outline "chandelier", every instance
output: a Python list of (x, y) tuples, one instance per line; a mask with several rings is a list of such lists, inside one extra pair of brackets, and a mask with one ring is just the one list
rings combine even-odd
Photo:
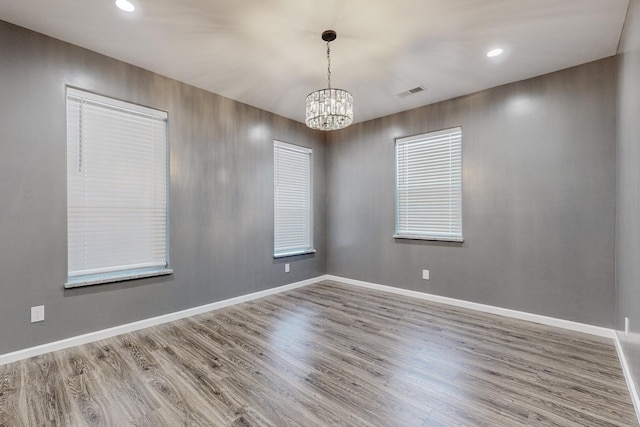
[(309, 128), (327, 131), (341, 129), (350, 125), (353, 120), (353, 97), (348, 91), (331, 87), (330, 52), (330, 48), (329, 43), (336, 39), (337, 35), (335, 31), (331, 30), (327, 30), (322, 33), (322, 40), (326, 41), (327, 51), (327, 72), (328, 88), (318, 90), (309, 94), (306, 99), (306, 124)]

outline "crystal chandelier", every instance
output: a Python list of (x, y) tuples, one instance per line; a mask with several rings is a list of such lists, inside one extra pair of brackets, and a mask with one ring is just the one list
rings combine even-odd
[(309, 128), (327, 131), (341, 129), (350, 125), (353, 120), (353, 97), (347, 90), (331, 88), (330, 51), (329, 43), (336, 39), (337, 35), (335, 31), (331, 30), (327, 30), (322, 33), (322, 39), (326, 42), (327, 50), (327, 59), (328, 65), (327, 70), (328, 88), (318, 90), (309, 94), (306, 99), (306, 124)]

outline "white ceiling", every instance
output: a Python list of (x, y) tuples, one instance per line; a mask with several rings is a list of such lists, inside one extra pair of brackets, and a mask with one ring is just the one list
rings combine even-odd
[[(629, 0), (236, 0), (131, 0), (137, 8), (131, 15), (117, 9), (111, 0), (0, 0), (0, 19), (37, 31), (233, 99), (303, 122), (305, 96), (312, 91), (326, 87), (326, 47), (320, 36), (323, 30), (335, 29), (339, 36), (331, 45), (332, 86), (349, 90), (354, 96), (354, 121), (359, 122), (615, 55)], [(402, 98), (396, 94), (421, 85), (428, 91)], [(506, 50), (497, 58), (486, 58), (485, 53), (496, 45)]]

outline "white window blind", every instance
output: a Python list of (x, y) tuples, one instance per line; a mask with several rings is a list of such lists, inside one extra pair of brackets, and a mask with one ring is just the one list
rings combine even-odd
[(460, 127), (398, 139), (396, 143), (396, 233), (394, 237), (399, 238), (452, 241), (463, 241), (462, 228), (462, 132)]
[(281, 257), (314, 252), (312, 238), (312, 150), (279, 141), (274, 141), (274, 257)]
[(108, 98), (67, 87), (67, 206), (68, 236), (68, 280), (65, 286), (71, 287), (172, 273), (168, 268), (167, 243), (167, 192), (168, 152), (166, 130), (167, 113), (160, 111)]

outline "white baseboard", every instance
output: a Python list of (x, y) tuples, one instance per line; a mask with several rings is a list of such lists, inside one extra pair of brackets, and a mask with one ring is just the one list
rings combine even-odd
[(613, 339), (615, 336), (615, 331), (607, 328), (545, 316), (509, 309), (472, 302), (405, 289), (346, 278), (331, 275), (327, 275), (326, 279), (367, 288), (396, 294), (455, 306), (498, 315), (519, 319), (570, 330)]
[(640, 421), (640, 396), (637, 389), (634, 381), (626, 358), (620, 341), (617, 332), (614, 335), (614, 341), (623, 372), (630, 394), (636, 413), (639, 423)]
[(216, 302), (134, 322), (53, 342), (0, 355), (0, 366), (6, 364), (51, 352), (108, 338), (122, 334), (154, 326), (226, 307), (301, 287), (327, 279), (326, 275), (269, 289)]
[(0, 366), (6, 364), (47, 353), (112, 337), (126, 333), (162, 324), (245, 302), (313, 284), (325, 280), (329, 280), (366, 288), (450, 305), (542, 324), (613, 339), (637, 415), (640, 421), (640, 399), (621, 345), (617, 333), (611, 329), (514, 310), (477, 303), (384, 285), (330, 275), (324, 275), (309, 279), (224, 300), (180, 311), (106, 329), (33, 347), (5, 354), (0, 355)]
[(324, 280), (330, 280), (391, 293), (470, 309), (534, 322), (613, 339), (617, 337), (615, 331), (606, 328), (560, 319), (472, 302), (389, 286), (330, 275), (324, 275), (313, 278), (237, 297), (147, 319), (45, 344), (1, 355), (0, 360), (1, 365), (50, 352), (103, 339), (199, 314), (263, 297), (309, 285)]

